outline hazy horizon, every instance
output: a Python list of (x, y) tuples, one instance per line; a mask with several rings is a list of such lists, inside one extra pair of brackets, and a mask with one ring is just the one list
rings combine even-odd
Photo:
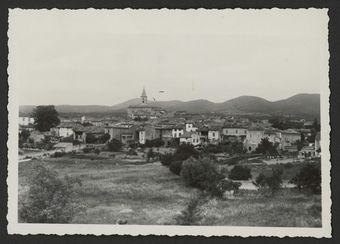
[(28, 10), (14, 9), (9, 11), (9, 55), (10, 59), (9, 80), (17, 84), (19, 103), (23, 105), (51, 104), (58, 105), (97, 105), (112, 106), (140, 96), (144, 85), (146, 90), (149, 100), (166, 101), (174, 100), (187, 101), (204, 99), (212, 102), (219, 103), (244, 95), (261, 97), (269, 101), (281, 100), (302, 93), (320, 94), (320, 82), (325, 82), (320, 74), (324, 64), (323, 59), (329, 48), (324, 41), (327, 36), (327, 22), (323, 18), (326, 10), (305, 9), (232, 10), (208, 10), (204, 11), (176, 10)]
[[(73, 104), (69, 103), (61, 104), (44, 103), (36, 104), (21, 104), (18, 106), (33, 106), (46, 105), (65, 106), (69, 106), (67, 105), (74, 106), (112, 106), (119, 105), (119, 104), (127, 102), (134, 99), (138, 99), (141, 97), (134, 97), (136, 98), (132, 98), (113, 104), (101, 104), (93, 102), (94, 103), (82, 104)], [(285, 98), (276, 100), (270, 100), (263, 98), (264, 99), (270, 102), (276, 102), (278, 101), (287, 99), (297, 95), (320, 95), (320, 93), (298, 93), (300, 94), (295, 94)], [(173, 99), (171, 100), (157, 100), (154, 102), (165, 102), (176, 101), (187, 102), (199, 100), (206, 100), (212, 102), (214, 101), (211, 101), (207, 99), (203, 99), (183, 100)], [(226, 102), (233, 99), (241, 97), (256, 97), (261, 98), (263, 97), (248, 95), (241, 95), (236, 97), (235, 97), (219, 102), (214, 102), (215, 103), (221, 103)], [(148, 102), (153, 102), (155, 101), (151, 100), (148, 96)]]

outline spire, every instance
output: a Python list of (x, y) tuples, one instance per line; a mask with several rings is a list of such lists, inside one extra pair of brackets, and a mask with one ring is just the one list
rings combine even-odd
[(142, 95), (140, 96), (144, 97), (148, 96), (146, 94), (145, 87), (143, 87)]
[(145, 87), (143, 87), (142, 95), (141, 96), (141, 100), (142, 104), (146, 105), (147, 103), (147, 97), (145, 89)]

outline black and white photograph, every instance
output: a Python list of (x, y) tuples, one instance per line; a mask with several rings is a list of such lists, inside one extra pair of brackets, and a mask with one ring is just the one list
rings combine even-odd
[(134, 9), (35, 10), (9, 9), (8, 49), (9, 114), (8, 165), (8, 232), (15, 234), (89, 234), (243, 236), (290, 236), (331, 237), (331, 212), (329, 132), (328, 18), (327, 9), (250, 9), (194, 10), (158, 9), (152, 10)]

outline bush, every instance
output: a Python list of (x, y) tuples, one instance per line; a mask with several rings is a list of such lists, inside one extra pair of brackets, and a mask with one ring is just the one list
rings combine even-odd
[(272, 174), (269, 176), (265, 175), (262, 173), (258, 176), (253, 184), (258, 187), (260, 191), (263, 191), (266, 195), (268, 190), (270, 194), (270, 195), (274, 195), (281, 187), (282, 181), (282, 176), (283, 172), (281, 168), (273, 168), (272, 170)]
[(197, 159), (199, 156), (199, 152), (195, 150), (194, 146), (189, 144), (184, 144), (186, 143), (182, 144), (177, 148), (177, 149), (174, 154), (174, 160), (184, 161), (185, 160), (191, 157), (193, 157)]
[(55, 152), (52, 156), (52, 157), (57, 158), (64, 156), (66, 153), (64, 152), (57, 152), (59, 151)]
[(101, 149), (97, 148), (94, 150), (94, 154), (95, 152), (98, 156), (99, 155), (101, 151), (99, 150)]
[(93, 151), (93, 148), (87, 147), (86, 147), (81, 150), (85, 153), (89, 153)]
[(189, 159), (183, 162), (181, 171), (180, 175), (186, 185), (200, 189), (214, 196), (221, 197), (225, 190), (221, 183), (224, 178), (222, 174), (218, 172), (216, 165), (210, 160), (206, 158), (199, 160), (193, 158), (189, 158)]
[(75, 189), (77, 185), (81, 185), (80, 179), (72, 179), (68, 177), (59, 178), (56, 172), (49, 169), (42, 164), (34, 165), (34, 172), (31, 179), (29, 191), (26, 194), (19, 202), (19, 215), (21, 220), (28, 223), (70, 223), (74, 215), (80, 211), (83, 209), (75, 199), (76, 192)]
[(111, 139), (113, 140), (109, 141), (107, 145), (108, 145), (108, 150), (113, 152), (117, 152), (120, 151), (123, 145), (120, 141), (116, 139)]
[(169, 168), (171, 172), (177, 175), (180, 175), (181, 170), (182, 166), (182, 163), (184, 162), (180, 161), (174, 161), (170, 164)]
[(169, 166), (174, 159), (174, 158), (173, 154), (169, 153), (165, 154), (164, 154), (160, 156), (160, 160), (162, 164), (162, 165), (167, 166)]
[(235, 165), (231, 171), (230, 170), (229, 178), (233, 180), (247, 180), (251, 178), (251, 170), (247, 167), (245, 167), (237, 165), (236, 166)]
[(156, 155), (155, 154), (152, 149), (151, 147), (147, 153), (147, 160), (153, 159)]
[(320, 193), (321, 191), (321, 173), (320, 169), (312, 165), (306, 165), (306, 166), (302, 168), (298, 174), (291, 180), (291, 183), (297, 184), (296, 185), (299, 190), (309, 190), (313, 192), (314, 193)]
[(134, 149), (130, 149), (129, 151), (128, 149), (127, 155), (134, 156), (138, 155), (136, 151)]

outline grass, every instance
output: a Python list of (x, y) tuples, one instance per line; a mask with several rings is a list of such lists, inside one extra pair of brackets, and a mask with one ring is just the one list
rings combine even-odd
[(293, 190), (283, 190), (272, 198), (261, 197), (255, 198), (249, 198), (245, 197), (233, 199), (226, 201), (216, 199), (212, 199), (199, 207), (200, 211), (200, 221), (197, 222), (198, 225), (226, 225), (249, 226), (291, 227), (321, 227), (321, 202), (320, 195), (307, 196)]
[[(127, 224), (149, 225), (160, 224), (167, 225), (176, 224), (179, 217), (188, 207), (188, 205), (197, 194), (197, 190), (184, 186), (179, 176), (173, 174), (158, 162), (151, 163), (141, 162), (133, 163), (118, 159), (110, 158), (100, 158), (92, 160), (85, 157), (81, 159), (68, 157), (50, 158), (42, 160), (49, 167), (57, 171), (61, 177), (65, 175), (81, 179), (82, 185), (77, 192), (79, 202), (85, 206), (86, 211), (74, 217), (72, 223), (103, 224), (116, 224), (119, 220), (127, 221)], [(321, 225), (321, 203), (320, 196), (307, 196), (293, 190), (283, 190), (273, 198), (260, 197), (256, 195), (246, 194), (227, 200), (209, 198), (195, 206), (198, 217), (193, 218), (196, 225), (268, 226), (302, 226), (315, 227)], [(29, 185), (29, 179), (32, 174), (33, 166), (38, 160), (19, 163), (19, 195), (24, 194)], [(257, 164), (251, 169), (256, 173), (262, 170)], [(292, 168), (286, 169), (292, 172), (297, 169)]]

